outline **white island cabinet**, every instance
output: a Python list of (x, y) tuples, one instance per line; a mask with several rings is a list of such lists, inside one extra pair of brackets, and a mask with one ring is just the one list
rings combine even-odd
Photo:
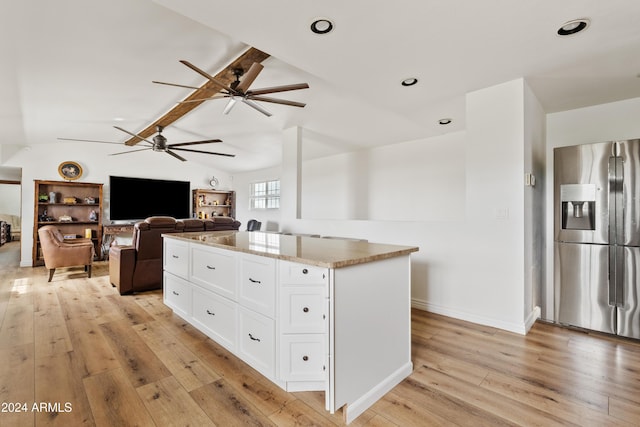
[(348, 424), (411, 373), (410, 276), (410, 255), (417, 247), (377, 244), (358, 241), (236, 231), (164, 234), (164, 302), (179, 315), (286, 391), (325, 391), (326, 410), (332, 413), (341, 408)]

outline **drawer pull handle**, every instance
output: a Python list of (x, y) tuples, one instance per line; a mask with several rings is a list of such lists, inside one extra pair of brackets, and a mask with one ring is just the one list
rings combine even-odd
[(307, 313), (309, 312), (309, 308), (308, 307), (304, 307), (303, 310), (303, 312)]
[(304, 268), (302, 271), (302, 273), (306, 275), (307, 273), (308, 275), (308, 269)]
[(216, 268), (213, 266), (207, 265), (206, 268), (211, 270), (215, 270)]
[(206, 311), (206, 312), (208, 315), (215, 316), (215, 313), (211, 312), (208, 308)]
[(306, 361), (304, 362), (308, 361), (309, 357), (308, 359), (308, 355), (307, 357), (306, 355), (302, 357), (303, 361)]
[(249, 281), (252, 283), (261, 284), (261, 281), (252, 279), (253, 278), (249, 278)]
[(181, 295), (175, 291), (172, 291), (173, 294), (177, 296)]
[(174, 255), (172, 255), (173, 258), (178, 259), (179, 257), (180, 256)]
[(248, 335), (249, 336), (251, 340), (260, 342), (260, 339), (258, 338), (254, 338), (250, 332)]

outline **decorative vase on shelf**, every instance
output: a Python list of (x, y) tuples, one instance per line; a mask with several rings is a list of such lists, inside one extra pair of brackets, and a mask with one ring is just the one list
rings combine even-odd
[(49, 195), (49, 203), (56, 203), (57, 192), (50, 192)]

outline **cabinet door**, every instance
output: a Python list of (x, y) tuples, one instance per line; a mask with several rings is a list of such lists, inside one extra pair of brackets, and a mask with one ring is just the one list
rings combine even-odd
[(325, 379), (326, 361), (325, 338), (324, 334), (299, 334), (295, 335), (285, 335), (281, 337), (280, 344), (280, 376), (283, 381), (322, 381)]
[(192, 245), (191, 250), (191, 281), (203, 287), (214, 291), (232, 300), (236, 300), (236, 253), (198, 245)]
[(303, 264), (286, 261), (280, 261), (280, 280), (282, 284), (287, 285), (291, 284), (298, 285), (306, 284), (313, 285), (326, 285), (328, 282), (328, 269), (323, 267), (311, 266)]
[(186, 319), (188, 319), (191, 315), (191, 285), (187, 281), (168, 272), (164, 272), (163, 277), (163, 300), (165, 304), (174, 310), (177, 314)]
[(188, 255), (188, 243), (172, 239), (164, 238), (163, 241), (164, 248), (163, 253), (163, 266), (164, 270), (168, 271), (180, 277), (187, 279), (189, 266)]
[(235, 351), (237, 331), (237, 304), (212, 292), (201, 290), (195, 286), (193, 288), (193, 317), (194, 323), (200, 327), (209, 336), (215, 341), (231, 351)]
[(280, 328), (282, 333), (326, 333), (328, 320), (327, 319), (327, 300), (324, 296), (325, 292), (325, 288), (321, 286), (287, 286), (281, 288), (280, 295), (280, 316), (281, 324)]
[(275, 370), (275, 329), (273, 320), (243, 307), (239, 307), (239, 320), (238, 356), (244, 360), (254, 368), (269, 378), (273, 378)]
[(247, 254), (242, 254), (240, 264), (239, 301), (244, 306), (272, 318), (274, 317), (275, 305), (275, 259)]

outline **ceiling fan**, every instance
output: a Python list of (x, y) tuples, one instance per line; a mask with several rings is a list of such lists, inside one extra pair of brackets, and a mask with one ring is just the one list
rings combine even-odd
[[(242, 68), (234, 68), (233, 73), (236, 80), (227, 85), (217, 80), (208, 73), (185, 60), (180, 60), (181, 63), (208, 79), (215, 86), (220, 89), (220, 95), (215, 95), (211, 97), (199, 99), (190, 99), (181, 102), (200, 102), (213, 99), (230, 98), (224, 110), (224, 114), (228, 114), (236, 103), (240, 101), (257, 110), (267, 116), (271, 116), (271, 113), (254, 101), (274, 103), (291, 106), (304, 107), (306, 104), (299, 102), (263, 96), (269, 94), (280, 92), (297, 90), (309, 88), (308, 83), (303, 83), (270, 87), (260, 89), (250, 90), (249, 88), (263, 69), (263, 65), (257, 62), (252, 63), (246, 74)], [(196, 87), (177, 84), (154, 81), (152, 83), (195, 89), (201, 89)], [(239, 77), (243, 77), (241, 81)]]
[[(126, 154), (139, 151), (150, 150), (158, 152), (164, 152), (182, 161), (187, 160), (173, 151), (182, 151), (198, 153), (231, 157), (235, 157), (234, 154), (212, 152), (183, 148), (185, 146), (223, 142), (219, 139), (197, 141), (171, 144), (167, 144), (167, 139), (162, 135), (163, 127), (159, 125), (156, 127), (157, 133), (151, 140), (146, 139), (141, 136), (117, 126), (115, 128), (136, 138), (140, 141), (148, 143), (150, 146), (140, 149), (111, 154), (114, 155)], [(123, 145), (122, 143), (102, 141), (81, 139), (63, 138), (58, 138), (59, 140), (91, 142)]]

